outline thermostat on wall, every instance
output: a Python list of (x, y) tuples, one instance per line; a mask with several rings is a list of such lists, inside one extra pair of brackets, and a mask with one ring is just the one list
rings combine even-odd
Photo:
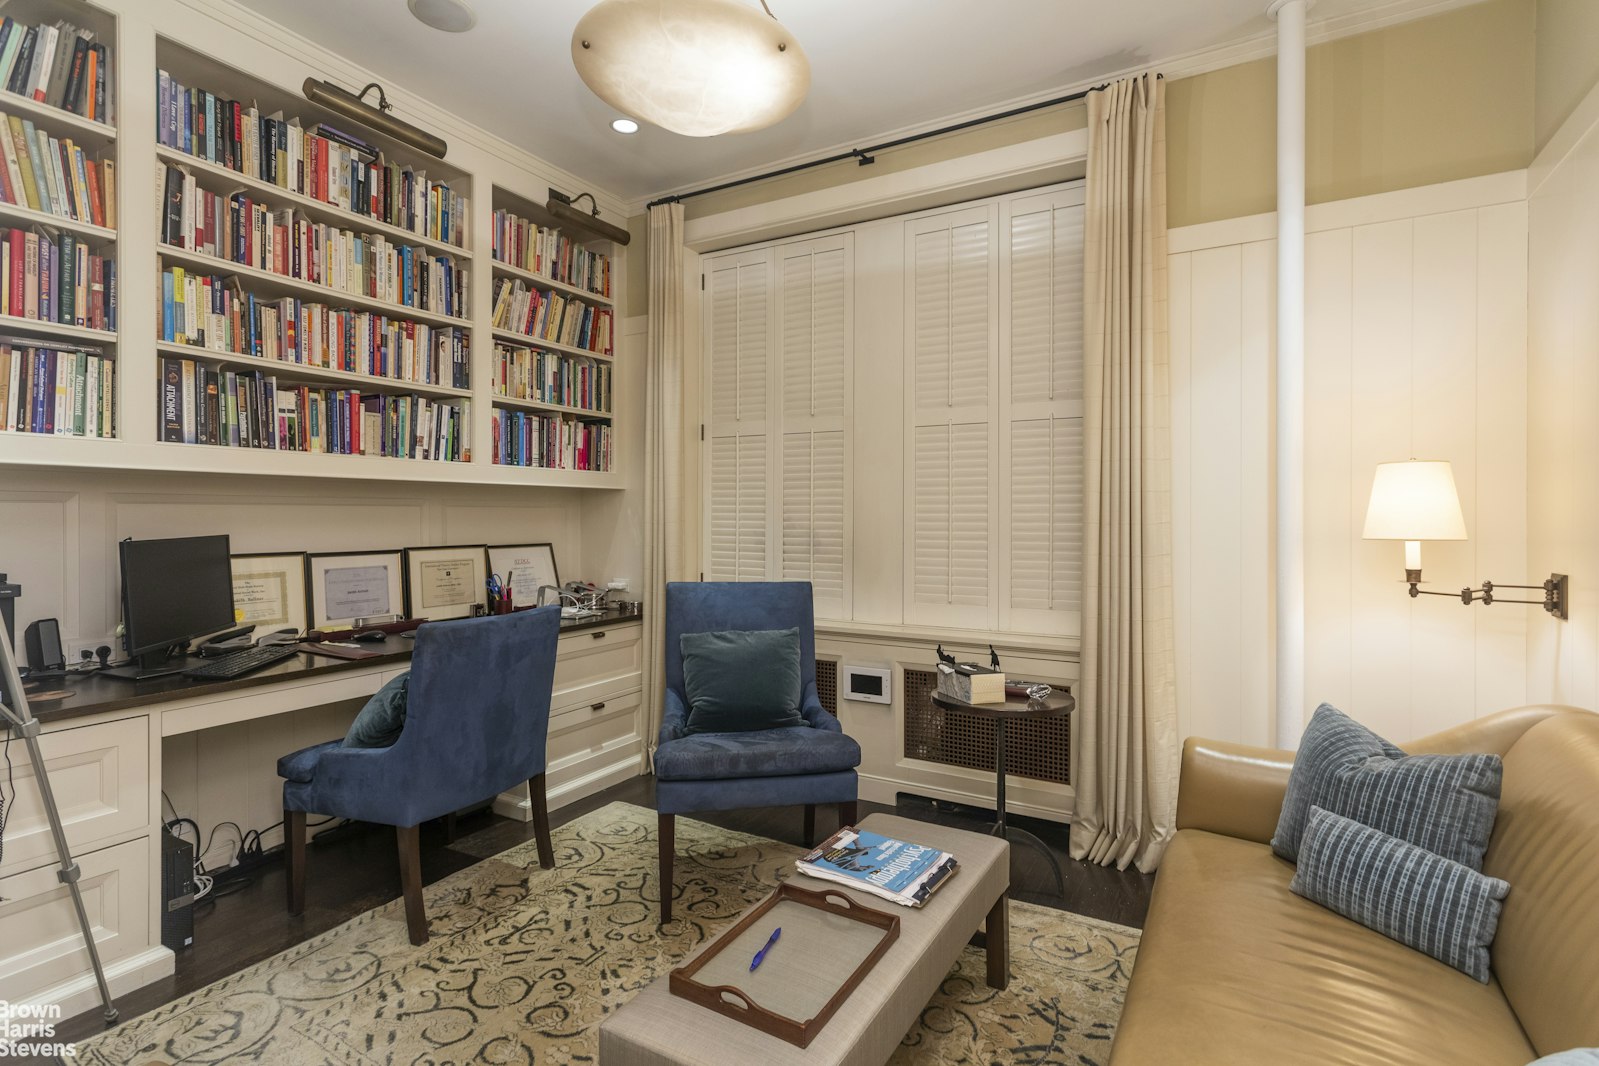
[(843, 697), (848, 700), (884, 704), (892, 703), (893, 686), (891, 669), (884, 667), (846, 665), (841, 665), (841, 689)]

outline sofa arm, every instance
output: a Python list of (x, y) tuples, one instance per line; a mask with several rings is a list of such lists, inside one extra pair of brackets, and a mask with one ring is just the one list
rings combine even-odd
[(1198, 829), (1261, 843), (1269, 843), (1275, 831), (1294, 757), (1290, 752), (1191, 737), (1184, 742), (1177, 808), (1177, 827)]

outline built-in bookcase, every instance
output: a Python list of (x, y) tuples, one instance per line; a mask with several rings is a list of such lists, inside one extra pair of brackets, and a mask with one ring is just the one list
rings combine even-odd
[(0, 130), (4, 148), (0, 179), (0, 439), (42, 443), (43, 438), (115, 438), (120, 428), (118, 349), (117, 169), (116, 20), (112, 14), (90, 5), (42, 0), (14, 0), (0, 9)]
[(493, 461), (500, 465), (576, 471), (582, 474), (603, 474), (615, 469), (615, 423), (617, 319), (614, 297), (618, 261), (610, 241), (588, 241), (550, 218), (541, 204), (495, 185), (492, 195), (491, 231), (486, 240), (492, 264), (492, 448)]

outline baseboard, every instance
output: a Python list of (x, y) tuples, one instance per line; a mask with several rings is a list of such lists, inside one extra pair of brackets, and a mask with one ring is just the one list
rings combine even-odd
[[(549, 809), (554, 810), (642, 774), (637, 750), (629, 750), (621, 753), (613, 760), (588, 771), (546, 792)], [(500, 794), (493, 802), (494, 814), (525, 822), (532, 819), (531, 806), (524, 789)]]
[[(898, 793), (909, 793), (947, 802), (992, 809), (995, 802), (991, 794), (970, 792), (936, 786), (921, 780), (908, 780), (869, 775), (862, 773), (859, 777), (860, 799), (891, 805), (895, 803)], [(1020, 799), (1013, 794), (1007, 794), (1007, 813), (1065, 824), (1070, 821), (1073, 808), (1073, 796), (1063, 797), (1064, 809), (1060, 806), (1046, 806)]]
[[(175, 970), (175, 955), (171, 950), (159, 945), (105, 965), (106, 976), (113, 998), (124, 995), (153, 982), (172, 975)], [(92, 972), (87, 972), (29, 997), (27, 1003), (59, 1007), (62, 1020), (90, 1011), (98, 1014), (102, 1009), (97, 983)]]

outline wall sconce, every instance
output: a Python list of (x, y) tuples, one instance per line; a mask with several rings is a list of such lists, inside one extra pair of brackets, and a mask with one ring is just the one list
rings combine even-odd
[[(1499, 585), (1485, 580), (1480, 588), (1464, 588), (1454, 593), (1418, 589), (1421, 581), (1421, 540), (1466, 540), (1467, 535), (1450, 462), (1413, 460), (1377, 464), (1362, 538), (1369, 540), (1401, 540), (1405, 542), (1405, 570), (1410, 596), (1429, 595), (1457, 597), (1465, 604), (1480, 602), (1487, 606), (1497, 602), (1539, 604), (1549, 613), (1563, 620), (1568, 617), (1568, 576), (1554, 573), (1540, 585)], [(1543, 590), (1543, 599), (1505, 599), (1494, 595), (1497, 588)]]
[[(447, 145), (443, 138), (390, 115), (392, 109), (380, 84), (371, 82), (356, 95), (328, 81), (307, 77), (302, 86), (303, 95), (310, 101), (389, 136), (403, 144), (441, 159), (446, 155)], [(377, 106), (369, 105), (364, 98), (375, 88), (377, 92)]]

